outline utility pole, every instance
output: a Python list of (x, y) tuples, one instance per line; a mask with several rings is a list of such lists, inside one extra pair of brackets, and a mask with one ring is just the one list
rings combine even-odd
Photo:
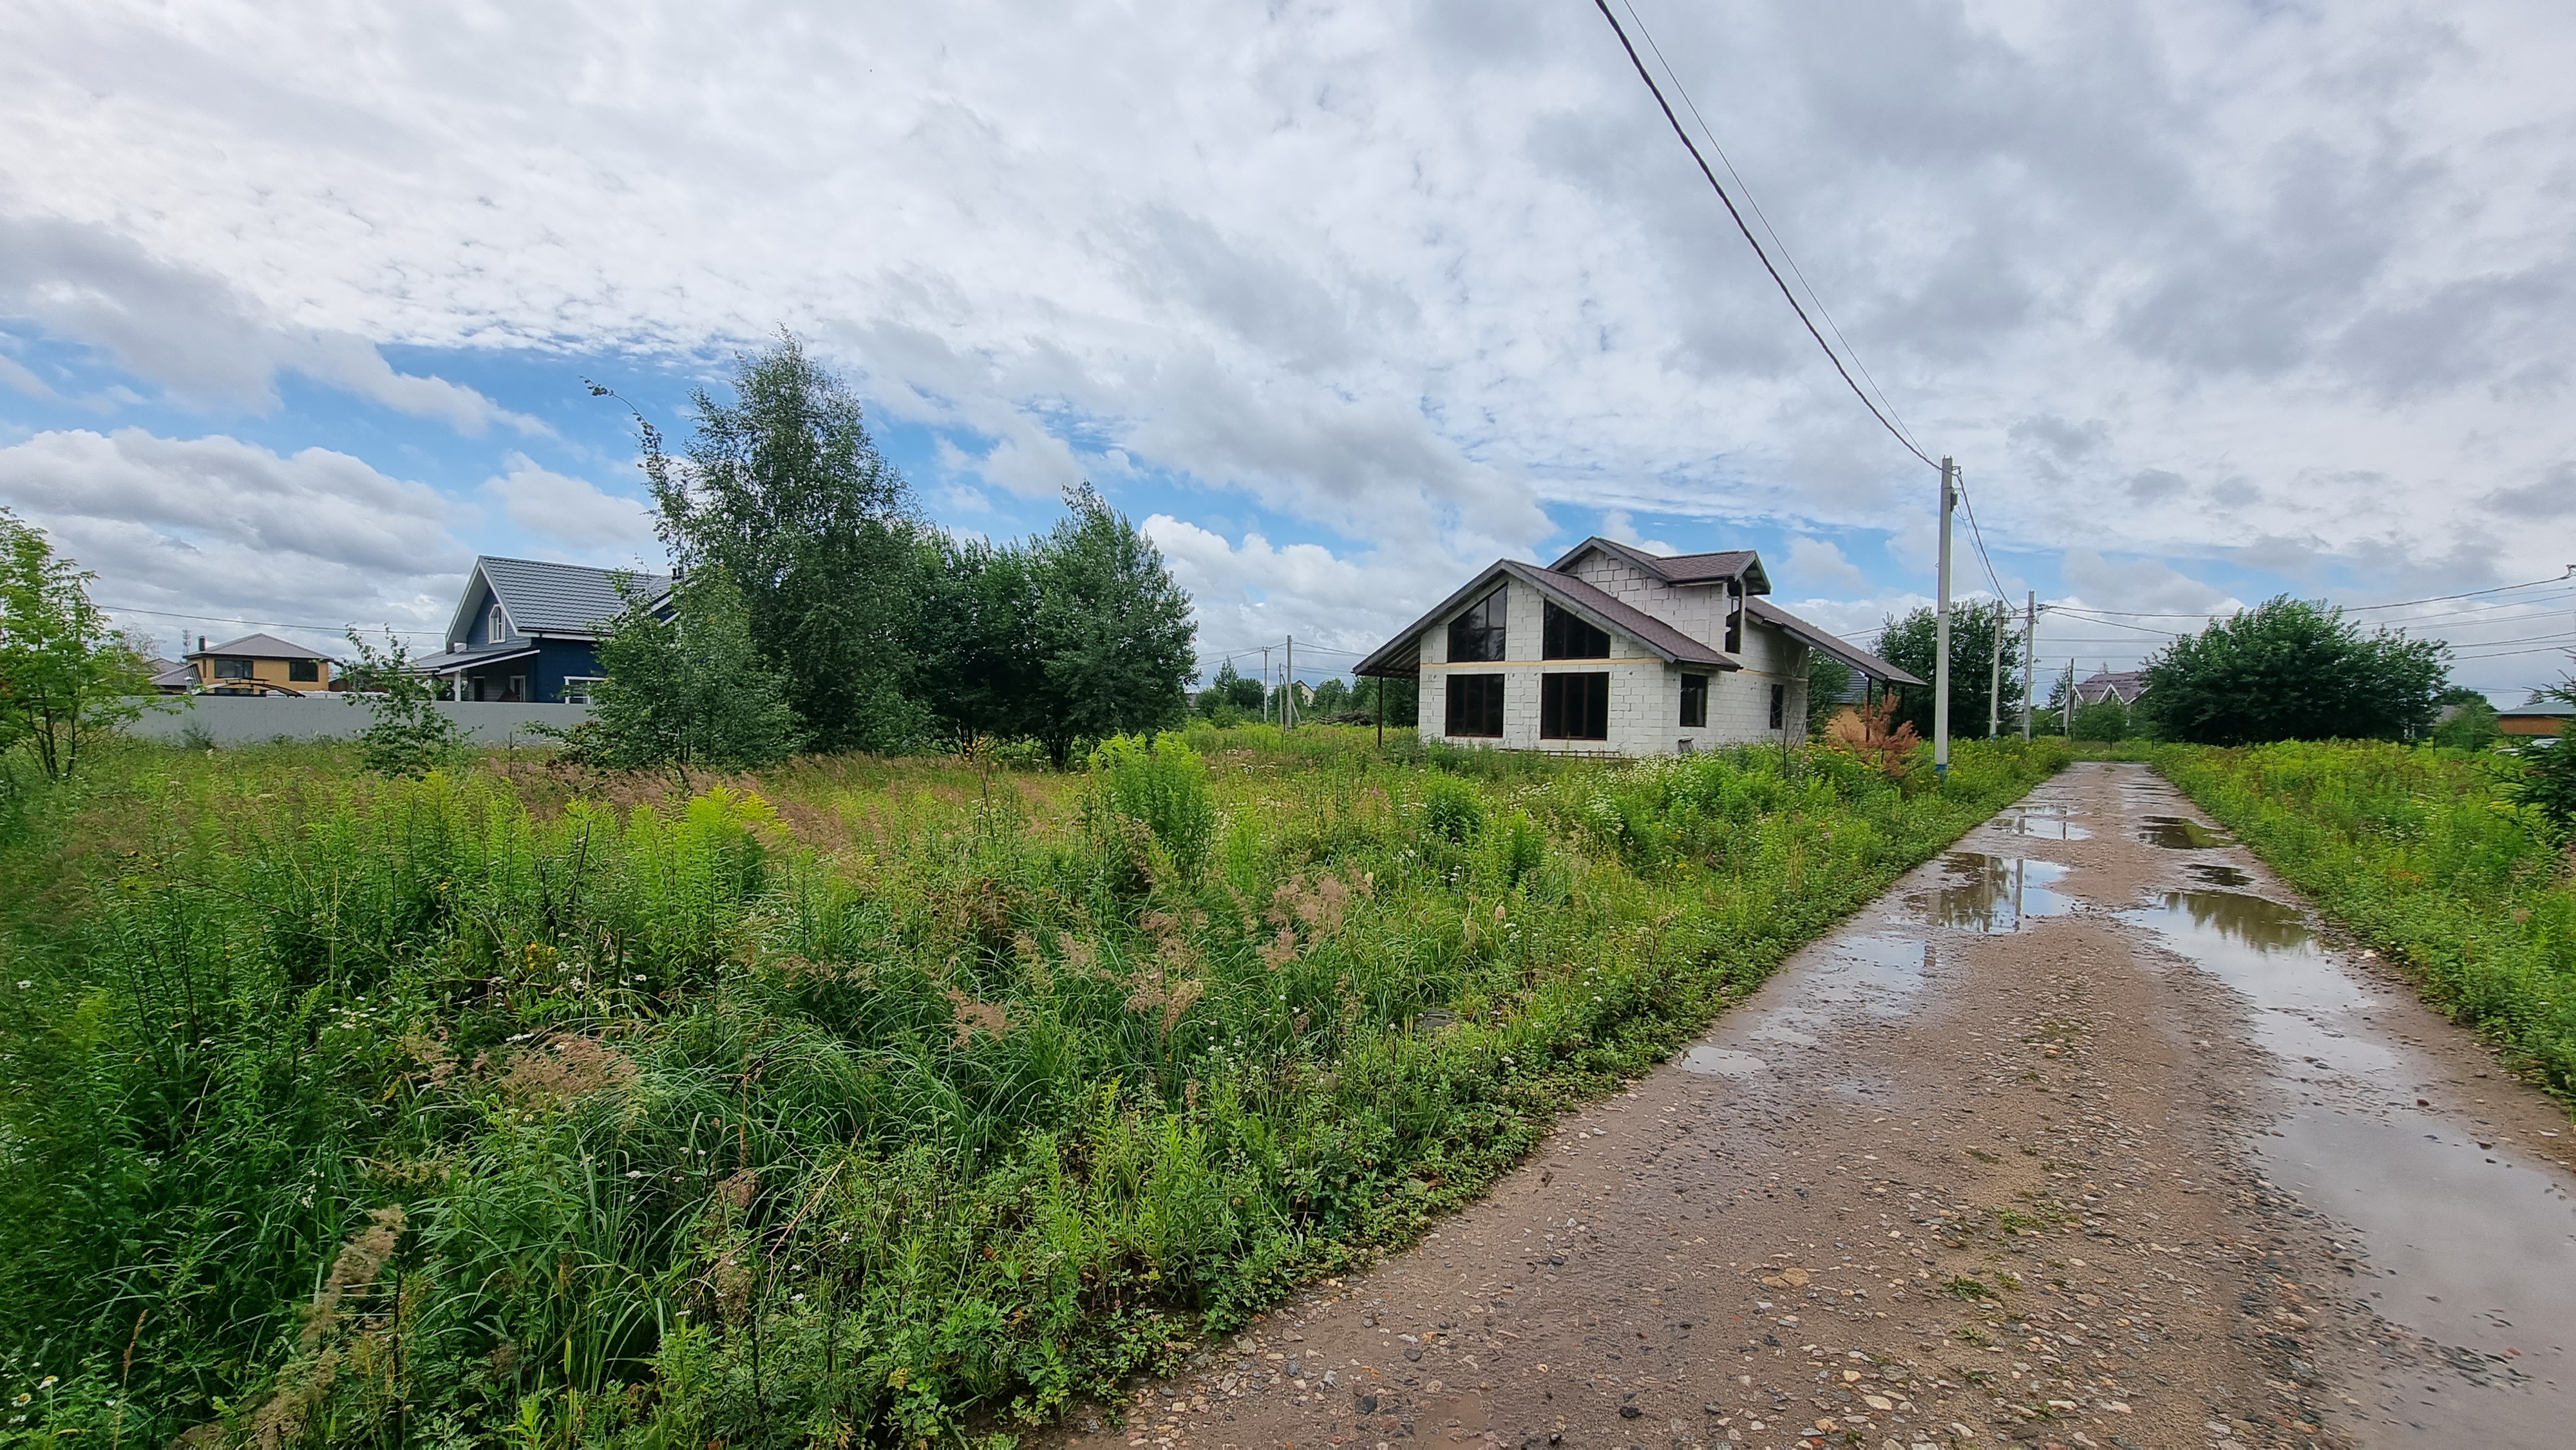
[(1262, 650), (1264, 663), (1263, 668), (1263, 720), (1265, 724), (1272, 722), (1273, 691), (1270, 663), (1270, 648), (1265, 646)]
[(2032, 739), (2033, 685), (2034, 662), (2032, 653), (2035, 631), (2035, 591), (2030, 591), (2026, 598), (2025, 623), (2023, 642), (2024, 667), (2023, 672), (2024, 700), (2021, 711), (2021, 733), (2026, 744)]
[(1950, 602), (1954, 460), (1945, 455), (1941, 464), (1939, 509), (1936, 614), (1936, 672), (1934, 714), (1934, 760), (1937, 779), (1945, 781), (1949, 762), (1951, 671), (1950, 651), (1951, 635)]
[(1293, 729), (1295, 721), (1294, 675), (1293, 656), (1293, 634), (1286, 636), (1286, 650), (1284, 670), (1286, 682), (1283, 698), (1283, 729)]
[(2072, 736), (2072, 717), (2075, 705), (2075, 661), (2070, 657), (2066, 675), (2066, 688), (2063, 698), (2063, 733), (2071, 741)]
[(1993, 637), (1990, 670), (1988, 740), (1998, 739), (2000, 724), (2001, 645), (2006, 619), (2004, 602), (1999, 597), (1994, 608), (1991, 623)]

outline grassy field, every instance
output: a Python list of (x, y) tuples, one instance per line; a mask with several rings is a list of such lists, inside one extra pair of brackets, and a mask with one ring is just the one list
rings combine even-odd
[(2160, 746), (2152, 757), (2161, 771), (2334, 919), (2415, 974), (2432, 1002), (2494, 1037), (2525, 1070), (2563, 1096), (2576, 1097), (2576, 883), (2569, 880), (2566, 842), (2534, 810), (2506, 803), (2521, 767), (2510, 757), (2366, 741), (2224, 749)]
[(1843, 758), (1756, 751), (1619, 767), (1487, 754), (1382, 759), (1361, 730), (1196, 730), (1059, 775), (960, 758), (803, 760), (757, 779), (588, 779), (506, 754), (415, 784), (363, 777), (330, 746), (203, 752), (123, 745), (85, 782), (24, 801), (0, 867), (0, 1444), (664, 1445), (939, 1444), (1004, 1435), (1240, 1322), (1293, 1285), (1398, 1246), (1525, 1153), (1566, 1105), (1648, 1068), (1813, 935), (2064, 762), (2064, 748), (1961, 745), (1947, 792), (1897, 786)]

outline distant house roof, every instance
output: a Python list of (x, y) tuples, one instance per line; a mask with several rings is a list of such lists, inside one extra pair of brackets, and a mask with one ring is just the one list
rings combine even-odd
[(1748, 594), (1768, 594), (1772, 587), (1754, 550), (1736, 550), (1665, 556), (1655, 554), (1596, 535), (1580, 543), (1549, 566), (1551, 572), (1563, 572), (1587, 551), (1598, 549), (1615, 554), (1673, 584), (1701, 584), (1741, 578)]
[(452, 648), (449, 652), (427, 657), (415, 663), (429, 675), (443, 675), (504, 662), (538, 656), (539, 650), (535, 641), (523, 639), (495, 645)]
[(618, 574), (626, 572), (637, 590), (649, 601), (669, 591), (669, 577), (639, 572), (486, 555), (477, 559), (448, 632), (450, 640), (462, 640), (469, 632), (468, 604), (475, 596), (474, 580), (478, 577), (500, 603), (512, 628), (523, 635), (594, 636), (599, 623), (620, 613), (625, 605), (616, 588)]
[(199, 677), (196, 668), (189, 664), (155, 657), (146, 667), (151, 671), (150, 682), (156, 689), (184, 689), (196, 685)]
[(300, 660), (329, 660), (333, 657), (264, 633), (254, 633), (217, 645), (189, 653), (185, 658), (191, 660), (216, 656)]
[(1358, 676), (1408, 676), (1419, 672), (1418, 636), (1440, 619), (1485, 592), (1505, 576), (1523, 582), (1596, 627), (1623, 634), (1672, 663), (1699, 664), (1722, 670), (1741, 669), (1740, 662), (1574, 577), (1513, 560), (1498, 560), (1353, 668)]
[(2145, 685), (2143, 671), (2099, 671), (2074, 686), (2078, 704), (2092, 705), (2116, 695), (2123, 704), (2132, 704), (2142, 695)]
[(2538, 697), (2523, 705), (2498, 710), (2499, 716), (2544, 717), (2549, 718), (2576, 718), (2576, 706), (2564, 701), (2546, 697)]
[(1922, 687), (1926, 682), (1882, 657), (1853, 645), (1761, 599), (1747, 597), (1747, 611), (1753, 618), (1769, 623), (1846, 664), (1867, 677), (1903, 685)]

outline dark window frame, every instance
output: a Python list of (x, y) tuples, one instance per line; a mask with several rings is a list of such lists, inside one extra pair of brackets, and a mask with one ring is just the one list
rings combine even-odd
[(1504, 660), (1507, 641), (1508, 585), (1498, 585), (1495, 589), (1453, 618), (1448, 625), (1448, 661), (1453, 662), (1490, 662)]
[(1550, 672), (1541, 676), (1540, 738), (1549, 740), (1604, 741), (1608, 739), (1609, 672)]
[(255, 678), (255, 662), (247, 657), (216, 657), (212, 664), (212, 678), (218, 680), (232, 680), (247, 681)]
[(1724, 648), (1728, 654), (1740, 654), (1742, 646), (1742, 627), (1744, 611), (1744, 591), (1740, 581), (1728, 580), (1727, 587), (1729, 604), (1726, 622)]
[(1787, 686), (1784, 682), (1774, 681), (1770, 688), (1769, 729), (1780, 730), (1785, 727), (1785, 711)]
[(1445, 676), (1444, 701), (1444, 735), (1455, 738), (1499, 738), (1503, 735), (1505, 678), (1503, 674), (1452, 674)]
[(1679, 725), (1686, 728), (1705, 728), (1707, 724), (1707, 711), (1709, 690), (1712, 677), (1706, 674), (1684, 673), (1681, 678)]
[(1543, 601), (1542, 660), (1590, 660), (1611, 658), (1611, 638), (1609, 633), (1552, 601)]
[(320, 667), (321, 661), (314, 659), (290, 659), (288, 663), (288, 678), (290, 683), (319, 683), (321, 678)]

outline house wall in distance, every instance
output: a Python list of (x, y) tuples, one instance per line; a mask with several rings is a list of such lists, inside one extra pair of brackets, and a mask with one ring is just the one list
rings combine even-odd
[[(260, 697), (153, 697), (135, 702), (145, 707), (141, 717), (124, 728), (128, 734), (172, 744), (182, 741), (193, 722), (219, 746), (264, 743), (274, 740), (353, 739), (368, 727), (373, 717), (354, 694), (320, 698)], [(540, 743), (529, 727), (530, 723), (563, 729), (589, 719), (589, 707), (576, 705), (440, 701), (433, 708), (457, 722), (470, 740), (481, 744)]]
[(562, 700), (565, 680), (570, 677), (599, 678), (604, 672), (599, 666), (595, 647), (588, 642), (557, 639), (536, 640), (537, 657), (498, 663), (485, 670), (467, 670), (459, 678), (468, 683), (463, 693), (472, 694), (470, 682), (478, 677), (489, 682), (484, 703), (493, 703), (507, 679), (514, 675), (527, 677), (532, 702), (556, 703)]
[[(1746, 656), (1768, 661), (1783, 653), (1795, 653), (1800, 674), (1793, 679), (1774, 673), (1711, 671), (1707, 726), (1687, 730), (1678, 723), (1682, 669), (1613, 630), (1610, 660), (1541, 660), (1544, 597), (1527, 585), (1507, 581), (1506, 659), (1451, 665), (1446, 659), (1448, 617), (1438, 620), (1421, 635), (1421, 682), (1418, 717), (1420, 737), (1458, 744), (1577, 754), (1654, 755), (1705, 749), (1780, 738), (1769, 727), (1769, 684), (1779, 678), (1792, 686), (1783, 714), (1793, 740), (1804, 734), (1804, 651), (1793, 640), (1757, 638), (1779, 632), (1747, 622)], [(1549, 740), (1539, 737), (1541, 677), (1549, 673), (1604, 673), (1610, 676), (1608, 739), (1599, 741)], [(1502, 737), (1447, 737), (1447, 677), (1451, 674), (1499, 673), (1506, 679)]]

